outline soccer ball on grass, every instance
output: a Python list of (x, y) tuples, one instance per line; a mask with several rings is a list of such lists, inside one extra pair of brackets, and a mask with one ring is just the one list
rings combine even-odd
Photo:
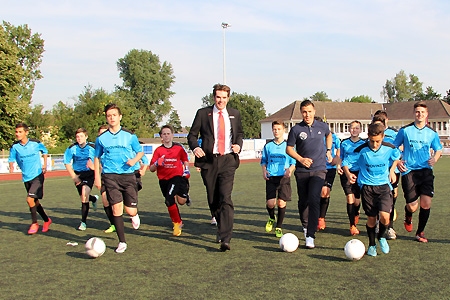
[(90, 257), (95, 258), (99, 257), (99, 256), (103, 255), (106, 249), (106, 245), (102, 239), (97, 237), (92, 237), (86, 242), (85, 246), (86, 252)]
[(344, 250), (346, 257), (351, 260), (357, 260), (361, 259), (364, 255), (366, 250), (364, 244), (358, 239), (352, 239), (345, 244)]
[(280, 238), (279, 243), (281, 250), (285, 251), (286, 252), (293, 252), (298, 248), (299, 242), (298, 238), (292, 233), (286, 233)]

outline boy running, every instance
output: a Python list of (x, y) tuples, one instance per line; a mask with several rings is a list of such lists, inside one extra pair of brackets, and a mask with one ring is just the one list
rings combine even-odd
[(75, 135), (77, 141), (67, 148), (64, 154), (64, 164), (72, 179), (76, 187), (82, 203), (81, 212), (81, 222), (77, 230), (85, 231), (87, 227), (86, 223), (89, 210), (89, 201), (92, 201), (94, 207), (96, 207), (96, 203), (98, 196), (91, 196), (90, 194), (95, 180), (94, 171), (89, 167), (94, 160), (94, 144), (87, 141), (88, 135), (87, 130), (83, 128), (77, 129)]
[[(295, 169), (296, 160), (286, 154), (286, 148), (287, 144), (283, 137), (285, 130), (285, 126), (283, 122), (279, 121), (272, 121), (272, 130), (274, 139), (265, 145), (262, 152), (261, 164), (263, 177), (266, 182), (266, 207), (269, 217), (265, 227), (266, 232), (271, 232), (275, 221), (275, 205), (277, 201), (278, 211), (275, 232), (276, 237), (281, 238), (283, 234), (282, 231), (282, 225), (286, 210), (286, 201), (290, 201), (292, 192), (290, 182), (292, 173)], [(277, 200), (278, 193), (278, 202)]]
[[(25, 123), (17, 123), (15, 130), (15, 135), (17, 140), (11, 147), (8, 161), (9, 163), (9, 172), (13, 174), (14, 168), (14, 162), (16, 162), (22, 171), (22, 179), (28, 194), (26, 200), (30, 210), (32, 222), (27, 234), (33, 234), (37, 233), (39, 229), (39, 225), (37, 221), (37, 212), (44, 221), (43, 225), (42, 232), (47, 232), (52, 221), (45, 212), (39, 200), (43, 198), (43, 193), (44, 175), (46, 171), (47, 161), (47, 148), (38, 140), (28, 138), (29, 128)], [(43, 159), (43, 164), (41, 165), (40, 153), (42, 153)]]
[[(357, 184), (361, 187), (361, 192), (363, 208), (367, 216), (366, 228), (369, 239), (369, 245), (367, 253), (370, 256), (377, 256), (377, 248), (375, 240), (377, 218), (379, 215), (379, 230), (377, 238), (382, 252), (386, 254), (391, 251), (384, 235), (389, 224), (389, 219), (392, 208), (392, 187), (391, 183), (396, 181), (395, 169), (400, 157), (400, 152), (391, 144), (383, 142), (385, 126), (381, 124), (370, 124), (368, 128), (368, 141), (355, 149), (357, 155), (356, 166), (359, 171), (357, 179)], [(350, 183), (353, 184), (355, 179), (347, 166), (347, 161), (344, 160), (342, 164), (345, 173)], [(390, 166), (390, 161), (394, 162)]]
[(173, 236), (180, 236), (182, 231), (182, 221), (177, 203), (181, 205), (185, 205), (188, 198), (189, 184), (188, 180), (190, 176), (188, 155), (181, 144), (173, 142), (174, 132), (172, 125), (163, 125), (159, 133), (163, 143), (162, 145), (156, 148), (150, 163), (150, 172), (156, 171), (161, 191), (164, 197), (168, 212), (173, 224)]
[(434, 177), (432, 168), (442, 155), (442, 147), (438, 135), (434, 130), (427, 126), (428, 113), (428, 109), (425, 102), (417, 102), (414, 106), (415, 119), (414, 122), (400, 129), (394, 142), (395, 147), (403, 146), (403, 156), (402, 161), (397, 165), (402, 174), (402, 178), (401, 182), (404, 195), (406, 201), (404, 227), (409, 232), (413, 231), (412, 216), (419, 206), (419, 199), (420, 201), (419, 223), (416, 232), (415, 241), (426, 243), (428, 240), (423, 233), (429, 218), (432, 198), (434, 195)]

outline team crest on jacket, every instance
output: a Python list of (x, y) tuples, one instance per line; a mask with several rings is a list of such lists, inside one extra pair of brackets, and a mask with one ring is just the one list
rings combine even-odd
[(301, 132), (299, 135), (299, 136), (301, 140), (305, 140), (307, 137), (307, 133), (305, 132)]

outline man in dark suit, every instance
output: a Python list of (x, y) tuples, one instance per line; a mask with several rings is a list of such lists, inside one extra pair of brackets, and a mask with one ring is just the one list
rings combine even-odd
[[(198, 110), (195, 117), (188, 136), (188, 143), (195, 156), (195, 166), (201, 168), (201, 175), (206, 188), (209, 207), (218, 224), (218, 229), (217, 236), (221, 244), (219, 249), (223, 251), (230, 250), (230, 242), (233, 230), (234, 212), (234, 207), (231, 197), (233, 186), (235, 172), (240, 163), (238, 154), (241, 150), (243, 142), (243, 132), (240, 114), (238, 110), (226, 107), (229, 100), (230, 89), (227, 85), (217, 84), (213, 87), (214, 106), (206, 107)], [(201, 147), (199, 146), (198, 139), (202, 139)]]

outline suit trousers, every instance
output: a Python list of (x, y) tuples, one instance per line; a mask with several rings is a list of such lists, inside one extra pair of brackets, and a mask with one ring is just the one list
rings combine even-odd
[(206, 188), (208, 202), (212, 215), (216, 218), (218, 229), (218, 236), (222, 242), (229, 243), (232, 236), (234, 217), (234, 206), (231, 197), (234, 183), (234, 179), (237, 163), (233, 153), (220, 156), (214, 156), (212, 165), (207, 168), (201, 168), (201, 175)]
[(320, 201), (321, 191), (325, 181), (326, 171), (299, 172), (294, 173), (296, 178), (298, 197), (298, 208), (301, 222), (304, 228), (307, 228), (307, 236), (315, 238), (315, 233), (317, 230), (319, 214), (320, 214)]

